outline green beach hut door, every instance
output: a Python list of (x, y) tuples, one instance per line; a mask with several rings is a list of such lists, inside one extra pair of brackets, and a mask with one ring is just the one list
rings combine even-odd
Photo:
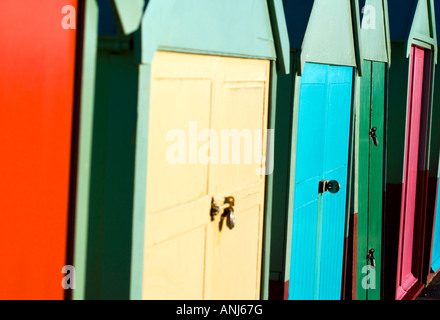
[(363, 75), (361, 79), (361, 94), (359, 140), (359, 203), (358, 226), (358, 263), (357, 270), (358, 278), (357, 299), (380, 299), (381, 242), (382, 224), (382, 209), (384, 138), (384, 114), (385, 92), (385, 78), (386, 68), (385, 63), (364, 60)]
[(363, 73), (360, 79), (359, 114), (359, 124), (358, 189), (357, 242), (355, 246), (357, 253), (356, 264), (356, 300), (379, 300), (381, 296), (382, 242), (383, 188), (385, 138), (385, 113), (387, 69), (391, 62), (391, 56), (388, 17), (388, 5), (386, 0), (360, 0), (361, 26), (360, 36), (362, 45)]

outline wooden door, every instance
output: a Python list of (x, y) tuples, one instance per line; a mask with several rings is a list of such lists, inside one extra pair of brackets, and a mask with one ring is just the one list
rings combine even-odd
[[(0, 18), (3, 26), (0, 32), (0, 101), (2, 114), (0, 120), (1, 151), (0, 168), (0, 299), (64, 299), (64, 291), (61, 284), (63, 278), (62, 269), (66, 263), (67, 230), (70, 175), (76, 39), (76, 29), (63, 29), (62, 22), (66, 14), (62, 14), (62, 7), (70, 5), (77, 9), (77, 0), (25, 0), (21, 1), (5, 0), (0, 2)], [(73, 20), (77, 12), (70, 12)]]
[(361, 81), (361, 93), (359, 139), (359, 187), (358, 238), (357, 287), (357, 300), (380, 300), (381, 267), (382, 241), (382, 202), (384, 162), (384, 123), (386, 64), (380, 62), (364, 61), (363, 75)]
[[(266, 133), (268, 110), (270, 61), (163, 52), (157, 52), (152, 65), (148, 149), (144, 268), (143, 273), (143, 299), (259, 299), (261, 271), (265, 176), (261, 171), (266, 153)], [(228, 220), (220, 213), (212, 219), (210, 214), (212, 198), (219, 205), (223, 204), (225, 197), (235, 198), (234, 210), (237, 225), (231, 230), (226, 224)], [(243, 136), (231, 138), (229, 134)]]
[[(353, 68), (306, 63), (301, 79), (299, 103), (295, 180), (294, 210), (293, 214), (291, 263), (289, 287), (289, 299), (340, 299), (341, 295), (344, 237), (346, 212), (348, 160), (352, 97)], [(325, 180), (338, 182), (340, 189), (336, 193), (319, 191), (320, 182)]]
[(417, 182), (419, 159), (420, 140), (421, 136), (422, 105), (425, 63), (425, 50), (419, 47), (413, 46), (411, 50), (409, 93), (407, 117), (405, 153), (404, 172), (402, 190), (402, 202), (400, 234), (397, 279), (397, 285), (396, 298), (401, 299), (418, 280), (412, 273), (413, 261), (414, 225), (416, 212), (417, 188)]

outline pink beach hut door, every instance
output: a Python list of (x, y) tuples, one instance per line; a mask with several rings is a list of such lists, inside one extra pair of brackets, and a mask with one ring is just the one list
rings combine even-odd
[(404, 172), (402, 190), (402, 200), (400, 230), (399, 255), (397, 275), (397, 284), (396, 299), (400, 300), (413, 286), (417, 282), (417, 278), (413, 274), (413, 262), (414, 225), (416, 209), (416, 202), (417, 180), (419, 155), (420, 141), (420, 131), (421, 127), (423, 90), (425, 63), (425, 50), (414, 45), (411, 50), (410, 80), (409, 87), (409, 94), (407, 116)]

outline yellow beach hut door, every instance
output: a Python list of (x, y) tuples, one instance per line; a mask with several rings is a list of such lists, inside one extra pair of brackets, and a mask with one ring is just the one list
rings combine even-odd
[(143, 279), (143, 299), (259, 299), (261, 270), (264, 205), (265, 171), (270, 61), (165, 52), (158, 51), (153, 61), (151, 74), (148, 149), (145, 235)]

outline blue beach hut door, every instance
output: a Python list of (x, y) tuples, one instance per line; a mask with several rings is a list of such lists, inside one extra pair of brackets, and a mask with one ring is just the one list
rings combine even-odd
[(310, 63), (306, 63), (301, 80), (299, 97), (298, 124), (295, 179), (294, 210), (292, 221), (292, 243), (289, 290), (289, 299), (316, 300), (314, 299), (337, 300), (341, 298), (341, 292), (346, 211), (350, 124), (351, 119), (353, 68)]

